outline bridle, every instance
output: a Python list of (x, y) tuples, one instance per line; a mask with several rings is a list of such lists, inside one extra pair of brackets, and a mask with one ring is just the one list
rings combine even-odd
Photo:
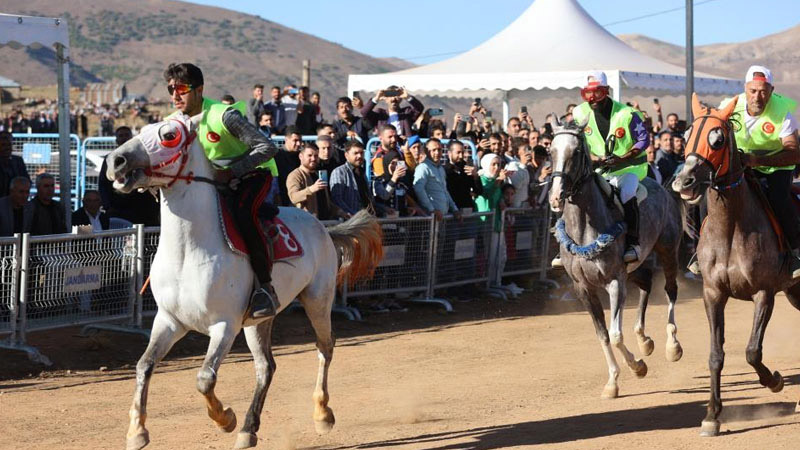
[(570, 135), (576, 137), (579, 142), (579, 146), (574, 150), (582, 156), (579, 159), (580, 165), (577, 171), (577, 178), (573, 178), (572, 174), (562, 171), (554, 171), (551, 175), (552, 180), (559, 177), (568, 181), (569, 189), (566, 188), (567, 183), (563, 183), (564, 198), (568, 199), (575, 195), (580, 189), (585, 181), (589, 179), (594, 172), (591, 169), (591, 162), (587, 152), (585, 140), (582, 131), (578, 130), (563, 130), (554, 133), (553, 137), (561, 135)]
[[(708, 119), (711, 118), (718, 120), (721, 124), (727, 139), (728, 159), (728, 168), (732, 171), (734, 154), (735, 150), (733, 145), (734, 137), (732, 127), (729, 121), (709, 114), (710, 109), (706, 109), (706, 114), (695, 118), (691, 129), (691, 133), (698, 132), (698, 138), (694, 140), (691, 150), (688, 155), (693, 156), (709, 169), (711, 176), (710, 180), (702, 183), (718, 191), (722, 191), (734, 188), (741, 184), (744, 179), (744, 166), (735, 172), (731, 171), (725, 174), (721, 175), (719, 173), (723, 166), (722, 162), (718, 168), (708, 159), (697, 152), (698, 145), (701, 139), (702, 133)], [(694, 129), (694, 124), (699, 120), (700, 122), (696, 131)], [(725, 182), (732, 177), (734, 181)], [(711, 151), (718, 151), (712, 148)]]
[[(181, 126), (181, 134), (186, 138), (179, 152), (168, 159), (160, 163), (144, 169), (144, 173), (149, 177), (159, 177), (171, 179), (166, 186), (167, 189), (179, 180), (184, 180), (188, 185), (195, 181), (218, 185), (219, 183), (209, 178), (195, 176), (191, 170), (185, 175), (182, 174), (188, 161), (189, 155), (189, 150), (197, 135), (195, 131), (189, 132), (185, 124), (177, 119), (169, 119)], [(159, 171), (167, 166), (168, 167), (174, 164), (180, 160), (180, 165), (176, 175), (171, 175)]]

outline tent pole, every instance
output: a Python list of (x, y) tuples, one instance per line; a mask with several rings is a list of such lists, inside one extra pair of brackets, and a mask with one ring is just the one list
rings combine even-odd
[(501, 125), (501, 129), (505, 129), (509, 119), (509, 101), (508, 90), (503, 92), (502, 102), (503, 122)]
[(71, 213), (72, 209), (71, 200), (71, 187), (70, 146), (70, 130), (69, 88), (69, 57), (68, 52), (62, 44), (56, 43), (57, 60), (58, 66), (57, 70), (58, 80), (58, 120), (59, 142), (59, 176), (60, 200), (65, 212), (66, 229), (71, 230)]
[(694, 91), (694, 76), (693, 29), (693, 0), (686, 0), (686, 86), (686, 118), (687, 122), (692, 122), (692, 107), (691, 98)]

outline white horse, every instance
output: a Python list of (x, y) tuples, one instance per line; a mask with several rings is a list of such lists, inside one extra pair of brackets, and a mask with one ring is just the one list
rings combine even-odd
[[(213, 170), (195, 136), (202, 114), (191, 118), (184, 116), (145, 127), (140, 134), (108, 155), (108, 177), (119, 191), (130, 192), (136, 189), (161, 188), (161, 236), (151, 271), (151, 286), (158, 307), (148, 346), (137, 365), (137, 378), (127, 437), (127, 449), (138, 450), (149, 444), (149, 435), (145, 426), (148, 385), (155, 366), (187, 331), (193, 330), (210, 336), (209, 348), (197, 378), (197, 389), (205, 396), (209, 417), (227, 433), (236, 427), (236, 416), (230, 408), (225, 409), (214, 392), (219, 367), (240, 330), (244, 328), (247, 343), (253, 355), (257, 381), (254, 395), (243, 426), (236, 439), (235, 449), (256, 446), (261, 412), (276, 366), (271, 349), (272, 318), (256, 322), (244, 317), (255, 280), (248, 258), (229, 250), (218, 215), (217, 194), (212, 178)], [(380, 227), (372, 217), (363, 211), (346, 222), (328, 230), (308, 212), (294, 208), (281, 208), (280, 217), (305, 249), (302, 257), (275, 263), (272, 276), (282, 311), (294, 298), (299, 298), (315, 332), (319, 359), (319, 370), (313, 398), (315, 403), (313, 416), (317, 433), (329, 432), (336, 420), (328, 405), (327, 377), (334, 345), (330, 316), (337, 283), (347, 278), (352, 280), (371, 274), (382, 256)]]

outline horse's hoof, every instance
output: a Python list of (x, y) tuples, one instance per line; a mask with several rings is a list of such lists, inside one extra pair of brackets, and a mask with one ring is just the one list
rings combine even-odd
[(652, 354), (654, 350), (654, 341), (649, 337), (646, 336), (638, 341), (639, 348), (641, 352), (644, 356), (648, 356)]
[(682, 358), (683, 352), (681, 345), (677, 343), (673, 346), (667, 345), (665, 356), (668, 362), (677, 362)]
[(773, 386), (768, 388), (774, 393), (780, 392), (783, 389), (784, 385), (784, 381), (782, 376), (781, 375), (777, 370), (773, 374), (773, 379), (778, 379), (777, 383)]
[(139, 450), (145, 447), (149, 444), (149, 433), (146, 429), (136, 435), (127, 439), (126, 450)]
[(225, 421), (221, 423), (218, 423), (219, 428), (225, 432), (228, 433), (232, 432), (237, 426), (237, 419), (235, 414), (230, 407), (224, 410)]
[(606, 385), (603, 390), (602, 395), (601, 393), (601, 398), (608, 399), (614, 399), (618, 397), (619, 391), (618, 387), (617, 385), (609, 386), (611, 385)]
[(325, 406), (325, 411), (322, 417), (316, 418), (315, 416), (315, 429), (318, 435), (323, 435), (329, 433), (333, 428), (335, 424), (335, 417), (331, 409)]
[(648, 368), (646, 364), (643, 360), (639, 360), (635, 362), (635, 363), (637, 367), (635, 369), (631, 369), (638, 379), (639, 378), (643, 378), (647, 375), (648, 371)]
[(703, 420), (701, 426), (700, 436), (705, 437), (714, 437), (719, 435), (720, 426), (720, 422), (717, 420)]
[(255, 447), (257, 443), (258, 439), (256, 434), (248, 432), (241, 431), (237, 435), (236, 441), (233, 449), (242, 449)]

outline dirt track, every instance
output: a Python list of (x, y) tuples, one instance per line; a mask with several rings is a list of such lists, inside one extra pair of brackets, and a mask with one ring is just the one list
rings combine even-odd
[[(608, 372), (590, 320), (585, 312), (554, 312), (570, 305), (528, 297), (521, 302), (504, 304), (489, 299), (456, 305), (458, 312), (446, 316), (416, 305), (407, 313), (374, 316), (359, 325), (336, 318), (339, 339), (331, 371), (330, 392), (337, 423), (332, 433), (319, 438), (313, 431), (311, 398), (317, 362), (303, 314), (294, 312), (280, 318), (276, 332), (278, 369), (264, 411), (258, 448), (280, 449), (498, 449), (546, 446), (553, 448), (727, 449), (800, 448), (800, 417), (793, 414), (800, 393), (800, 357), (797, 348), (799, 314), (780, 296), (765, 341), (764, 360), (770, 369), (782, 372), (787, 383), (782, 393), (773, 394), (761, 387), (743, 355), (752, 320), (752, 304), (731, 300), (727, 310), (727, 357), (723, 378), (723, 436), (706, 440), (697, 436), (707, 396), (708, 329), (701, 300), (687, 297), (685, 289), (676, 312), (684, 357), (678, 364), (664, 361), (665, 306), (659, 293), (648, 313), (648, 332), (656, 342), (656, 351), (646, 359), (650, 370), (646, 378), (638, 381), (625, 367), (620, 377), (620, 399), (599, 399)], [(56, 363), (56, 369), (44, 372), (17, 354), (0, 353), (4, 381), (0, 381), (0, 449), (123, 449), (128, 410), (134, 385), (132, 369), (145, 344), (141, 338), (113, 335), (81, 340), (74, 329), (30, 336)], [(204, 351), (204, 337), (188, 336), (156, 371), (151, 387), (147, 421), (153, 449), (228, 449), (236, 436), (220, 433), (206, 416), (203, 399), (195, 390), (195, 376)], [(226, 406), (232, 406), (242, 424), (254, 385), (253, 370), (246, 348), (239, 341), (221, 369), (217, 392)], [(635, 311), (629, 308), (624, 315), (628, 346), (640, 357), (631, 331)]]

